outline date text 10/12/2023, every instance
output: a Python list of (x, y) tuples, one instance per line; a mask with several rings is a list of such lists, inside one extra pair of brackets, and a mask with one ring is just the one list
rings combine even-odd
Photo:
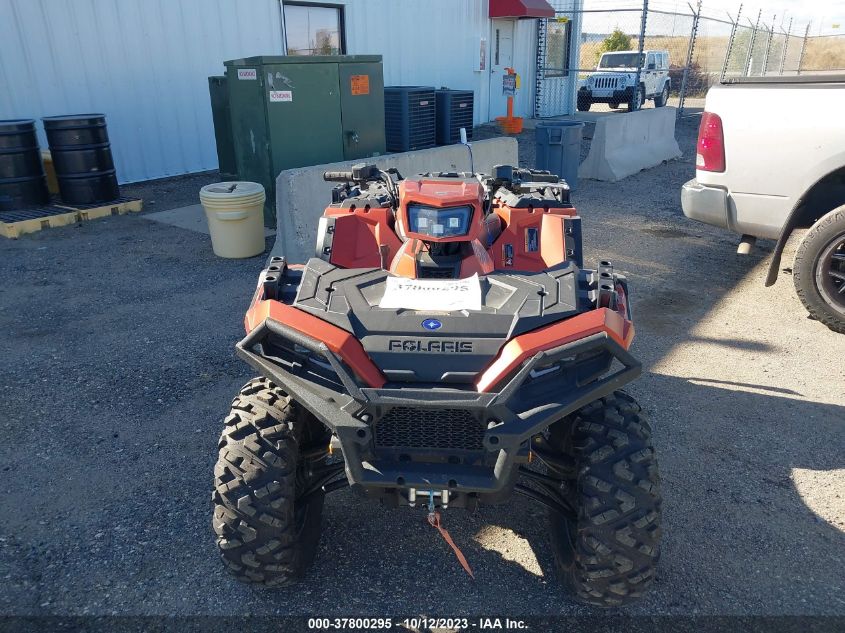
[(507, 618), (489, 617), (468, 618), (464, 617), (447, 618), (414, 616), (407, 618), (368, 618), (364, 617), (332, 618), (308, 618), (308, 629), (316, 630), (392, 630), (394, 626), (400, 626), (412, 630), (449, 629), (461, 631), (466, 630), (528, 630), (529, 626), (524, 620)]

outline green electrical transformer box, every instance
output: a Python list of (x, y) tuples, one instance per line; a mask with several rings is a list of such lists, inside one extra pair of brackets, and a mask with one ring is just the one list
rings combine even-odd
[(377, 55), (349, 55), (345, 56), (257, 56), (225, 62), (235, 160), (239, 179), (263, 184), (267, 194), (264, 212), (266, 226), (275, 226), (275, 178), (284, 169), (376, 156), (385, 154), (384, 104), (382, 58)]

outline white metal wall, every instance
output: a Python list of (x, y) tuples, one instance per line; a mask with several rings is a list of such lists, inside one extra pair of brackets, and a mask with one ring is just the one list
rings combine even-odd
[[(492, 51), (491, 26), (488, 9), (490, 0), (339, 0), (345, 7), (347, 52), (351, 54), (382, 54), (384, 62), (385, 85), (430, 85), (473, 90), (475, 94), (474, 116), (476, 124), (489, 121), (490, 64)], [(522, 77), (522, 89), (516, 98), (515, 111), (517, 115), (530, 116), (533, 109), (533, 93), (536, 50), (536, 19), (517, 20), (514, 32), (514, 62)], [(479, 42), (482, 37), (487, 39), (487, 69), (481, 72), (474, 69), (479, 53)]]
[[(0, 119), (97, 112), (106, 113), (119, 182), (130, 182), (216, 168), (217, 161), (206, 77), (223, 73), (224, 60), (255, 55), (284, 54), (281, 0), (0, 0)], [(491, 32), (487, 0), (335, 0), (345, 6), (347, 53), (383, 55), (385, 84), (421, 84), (474, 90), (476, 124), (489, 120)], [(514, 33), (514, 62), (522, 77), (522, 88), (515, 103), (517, 115), (532, 116), (536, 37), (536, 20), (518, 20)], [(475, 71), (481, 37), (487, 38), (487, 70)], [(46, 139), (41, 131), (41, 143), (46, 148)]]
[[(206, 77), (223, 73), (223, 60), (258, 54), (281, 54), (283, 49), (279, 0), (0, 0), (0, 118), (39, 118), (43, 116), (92, 112), (105, 112), (120, 182), (129, 182), (216, 168), (217, 160)], [(46, 140), (41, 132), (41, 144), (46, 148)]]

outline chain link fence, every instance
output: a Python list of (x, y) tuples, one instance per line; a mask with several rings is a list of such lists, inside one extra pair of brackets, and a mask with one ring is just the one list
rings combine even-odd
[(722, 77), (795, 75), (805, 73), (825, 73), (845, 71), (845, 35), (810, 35), (810, 24), (805, 25), (802, 33), (797, 33), (791, 19), (786, 25), (777, 23), (775, 14), (768, 21), (760, 11), (753, 17), (742, 17), (740, 9)]
[(579, 3), (568, 0), (551, 0), (557, 16), (539, 21), (535, 102), (535, 117), (548, 117), (580, 111), (605, 112), (672, 105), (677, 107), (678, 116), (701, 111), (708, 88), (725, 78), (745, 76), (795, 75), (803, 73), (838, 72), (845, 70), (845, 35), (810, 35), (810, 25), (795, 26), (791, 20), (777, 22), (777, 15), (765, 16), (761, 10), (746, 16), (741, 3), (735, 13), (718, 13), (706, 7), (706, 0), (694, 1), (681, 8), (679, 3), (656, 0), (589, 0)]
[(702, 91), (700, 77), (692, 69), (695, 33), (699, 12), (690, 4), (686, 10), (670, 10), (673, 4), (638, 0), (627, 2), (616, 0), (586, 0), (582, 8), (573, 11), (571, 1), (552, 2), (556, 10), (555, 19), (540, 20), (539, 28), (535, 104), (536, 116), (554, 116), (571, 112), (573, 102), (577, 110), (596, 112), (661, 107), (665, 105), (682, 106), (685, 91)]

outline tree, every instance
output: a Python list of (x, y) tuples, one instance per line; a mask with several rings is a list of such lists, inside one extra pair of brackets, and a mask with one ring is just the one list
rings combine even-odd
[(314, 50), (314, 54), (319, 55), (329, 55), (336, 54), (337, 50), (332, 44), (331, 32), (324, 30), (319, 30), (316, 34), (316, 45)]
[(605, 38), (597, 49), (596, 58), (598, 59), (604, 52), (623, 51), (632, 50), (632, 38), (617, 27), (612, 33)]

